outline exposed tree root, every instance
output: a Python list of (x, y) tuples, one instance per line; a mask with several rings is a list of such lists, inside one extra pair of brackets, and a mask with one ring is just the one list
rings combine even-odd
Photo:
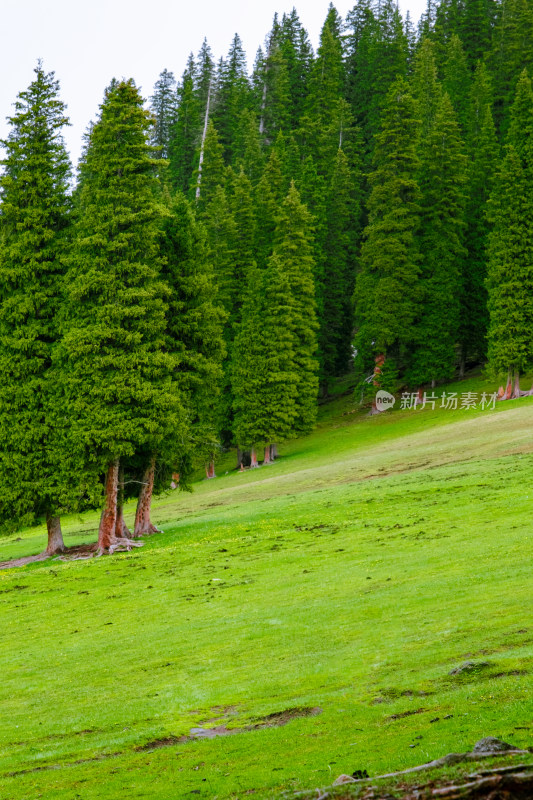
[(108, 549), (100, 548), (97, 543), (85, 544), (68, 547), (60, 554), (50, 554), (45, 551), (39, 554), (9, 561), (0, 562), (0, 570), (25, 566), (32, 563), (42, 562), (49, 560), (68, 562), (78, 560), (86, 560), (106, 554), (111, 555), (116, 552), (129, 551), (135, 547), (142, 547), (144, 543), (141, 541), (135, 541), (125, 537), (114, 540)]
[(29, 564), (47, 560), (53, 556), (45, 552), (35, 555), (12, 560), (8, 561), (0, 562), (0, 569), (6, 569), (25, 566)]
[(129, 551), (134, 547), (142, 547), (144, 543), (126, 538), (116, 538), (111, 543), (108, 548), (97, 547), (96, 556), (99, 557), (105, 554), (111, 555), (116, 552)]
[(150, 522), (149, 527), (144, 530), (139, 531), (134, 534), (135, 538), (139, 538), (145, 536), (147, 536), (159, 533), (164, 533), (164, 531), (156, 526)]

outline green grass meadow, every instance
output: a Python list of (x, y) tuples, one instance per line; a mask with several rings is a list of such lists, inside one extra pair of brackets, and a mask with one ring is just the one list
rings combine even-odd
[[(218, 479), (198, 481), (192, 494), (172, 492), (154, 502), (153, 518), (164, 530), (130, 553), (67, 563), (56, 560), (0, 571), (0, 800), (143, 798), (273, 798), (288, 792), (327, 786), (340, 774), (366, 768), (371, 776), (411, 767), (453, 752), (465, 752), (483, 736), (497, 736), (521, 748), (533, 745), (532, 669), (533, 665), (532, 541), (533, 537), (533, 398), (501, 403), (493, 410), (397, 410), (369, 419), (347, 394), (322, 407), (318, 428), (307, 437), (284, 444), (276, 464), (238, 474), (232, 452), (218, 466)], [(45, 530), (32, 529), (0, 542), (0, 561), (41, 551)], [(98, 514), (63, 521), (66, 544), (95, 540)], [(239, 733), (185, 742), (192, 728), (222, 726)], [(494, 391), (482, 378), (474, 377), (446, 390)], [(272, 715), (289, 711), (295, 717), (280, 727)], [(474, 666), (454, 676), (449, 673), (466, 661)]]

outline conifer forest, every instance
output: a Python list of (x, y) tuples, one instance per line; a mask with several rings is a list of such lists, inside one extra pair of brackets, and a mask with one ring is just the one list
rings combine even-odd
[[(62, 139), (68, 116), (52, 66), (38, 62), (31, 85), (21, 90), (9, 120), (0, 183), (0, 516), (5, 533), (46, 519), (49, 555), (64, 551), (60, 518), (73, 512), (101, 509), (96, 554), (129, 549), (157, 529), (150, 516), (152, 496), (171, 489), (188, 491), (195, 472), (214, 478), (221, 452), (237, 447), (236, 469), (274, 461), (279, 444), (313, 430), (319, 405), (339, 377), (353, 373), (357, 397), (371, 409), (376, 391), (430, 391), (480, 364), (500, 388), (500, 400), (521, 397), (520, 378), (533, 364), (533, 4), (526, 0), (430, 0), (417, 27), (399, 11), (395, 0), (359, 0), (344, 20), (330, 4), (315, 53), (296, 10), (276, 17), (250, 73), (242, 41), (236, 33), (226, 57), (216, 62), (207, 40), (179, 78), (164, 68), (149, 98), (142, 98), (133, 78), (111, 80), (85, 136), (80, 164), (74, 171)], [(133, 497), (138, 502), (133, 529), (127, 527), (122, 507)]]

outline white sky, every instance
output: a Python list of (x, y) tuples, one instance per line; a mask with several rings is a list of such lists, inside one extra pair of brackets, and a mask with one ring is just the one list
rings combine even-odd
[[(54, 71), (61, 84), (61, 97), (67, 104), (72, 127), (64, 133), (74, 163), (78, 159), (83, 134), (90, 120), (95, 118), (105, 88), (112, 78), (133, 77), (145, 97), (149, 96), (160, 72), (167, 67), (179, 79), (184, 69), (189, 52), (197, 53), (205, 35), (216, 60), (227, 53), (233, 34), (238, 32), (244, 44), (250, 65), (270, 28), (275, 11), (281, 14), (295, 6), (315, 48), (330, 0), (202, 0), (195, 2), (180, 0), (0, 0), (0, 139), (7, 134), (6, 116), (12, 114), (12, 105), (18, 93), (30, 84), (37, 59), (42, 57), (46, 71)], [(403, 14), (408, 9), (416, 22), (425, 7), (427, 0), (399, 0)], [(338, 0), (335, 6), (343, 18), (356, 0)]]

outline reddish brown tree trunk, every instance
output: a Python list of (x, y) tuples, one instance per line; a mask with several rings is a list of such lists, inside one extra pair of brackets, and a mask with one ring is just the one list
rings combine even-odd
[(117, 520), (117, 502), (118, 486), (119, 458), (109, 464), (105, 484), (105, 505), (101, 517), (98, 538), (98, 554), (109, 552), (116, 539), (115, 532)]
[(373, 378), (373, 385), (378, 388), (381, 386), (381, 376), (384, 365), (387, 357), (383, 354), (375, 356), (375, 364)]
[(115, 529), (115, 534), (116, 538), (121, 539), (121, 538), (128, 539), (132, 536), (126, 524), (124, 517), (124, 470), (122, 466), (119, 469), (118, 481), (117, 504), (117, 515)]
[(265, 446), (263, 465), (264, 464), (268, 464), (272, 463), (271, 454), (271, 445), (270, 445)]
[(46, 518), (48, 541), (46, 551), (47, 555), (53, 555), (57, 553), (61, 553), (66, 550), (63, 539), (60, 520), (60, 516), (53, 516), (47, 511)]
[(212, 479), (216, 477), (214, 460), (211, 460), (206, 466), (206, 478), (208, 479)]
[(250, 457), (251, 457), (251, 461), (250, 466), (252, 468), (258, 467), (257, 455), (256, 452), (255, 447), (252, 447)]
[(143, 480), (138, 500), (135, 520), (134, 537), (138, 537), (155, 533), (160, 532), (158, 528), (152, 524), (150, 516), (151, 512), (151, 504), (154, 484), (156, 457), (152, 456), (143, 476)]

